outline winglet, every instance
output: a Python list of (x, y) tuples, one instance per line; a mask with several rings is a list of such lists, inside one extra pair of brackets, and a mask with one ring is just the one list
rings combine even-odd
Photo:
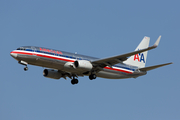
[(157, 47), (160, 41), (161, 37), (161, 35), (160, 35), (157, 40), (153, 46), (156, 47)]

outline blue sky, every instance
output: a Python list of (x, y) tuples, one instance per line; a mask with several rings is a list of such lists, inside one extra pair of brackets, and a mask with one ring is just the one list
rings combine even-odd
[[(62, 119), (65, 120), (93, 120), (121, 120), (176, 120), (180, 120), (180, 95), (179, 64), (180, 56), (179, 58), (180, 9), (178, 0), (165, 1), (163, 0), (154, 0), (148, 1), (140, 0), (132, 1), (128, 0), (124, 1), (114, 0), (93, 0), (89, 1), (81, 0), (54, 0), (50, 1), (38, 0), (0, 0), (0, 20), (1, 60), (0, 65), (1, 69), (0, 90), (0, 120), (41, 120), (39, 119), (47, 120), (51, 119), (56, 120)], [(45, 78), (42, 74), (43, 68), (29, 65), (29, 70), (24, 73), (24, 67), (11, 57), (9, 53), (20, 46), (28, 45), (52, 48), (102, 58), (133, 51), (145, 35), (151, 37), (150, 45), (153, 45), (159, 35), (162, 35), (160, 45), (154, 50), (148, 52), (147, 66), (170, 62), (174, 62), (174, 64), (151, 71), (145, 76), (140, 77), (136, 79), (112, 80), (99, 78), (95, 80), (91, 81), (86, 77), (79, 77), (79, 84), (74, 86), (70, 84), (71, 79), (66, 80), (62, 79), (56, 80)]]

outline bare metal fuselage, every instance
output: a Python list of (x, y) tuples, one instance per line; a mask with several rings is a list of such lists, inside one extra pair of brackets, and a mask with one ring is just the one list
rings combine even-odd
[[(18, 61), (24, 61), (31, 65), (34, 65), (49, 68), (55, 69), (60, 71), (64, 71), (70, 73), (75, 74), (79, 76), (89, 76), (90, 72), (86, 74), (84, 74), (86, 71), (79, 70), (72, 67), (70, 64), (77, 60), (86, 60), (91, 61), (99, 58), (97, 58), (81, 55), (71, 53), (55, 50), (44, 48), (28, 46), (27, 47), (23, 47), (23, 49), (15, 50), (11, 52), (11, 56), (15, 58)], [(139, 70), (135, 67), (123, 64), (118, 64), (113, 66), (111, 67), (113, 68), (107, 67), (107, 66), (102, 69), (96, 73), (97, 77), (100, 77), (110, 79), (118, 79), (131, 78), (135, 78), (139, 76), (144, 75), (147, 73), (145, 72), (137, 71)]]

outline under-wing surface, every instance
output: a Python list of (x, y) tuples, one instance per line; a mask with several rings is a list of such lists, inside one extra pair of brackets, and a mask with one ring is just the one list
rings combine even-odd
[(115, 79), (136, 78), (143, 75), (144, 75), (150, 70), (155, 69), (166, 65), (173, 64), (171, 63), (162, 64), (146, 67), (147, 55), (148, 51), (157, 47), (160, 41), (161, 37), (160, 35), (154, 45), (149, 47), (150, 38), (145, 36), (135, 50), (135, 51), (123, 54), (105, 58), (98, 59), (100, 58), (91, 57), (83, 55), (75, 54), (59, 50), (50, 49), (42, 47), (28, 46), (26, 46), (20, 47), (10, 53), (11, 56), (15, 59), (21, 64), (25, 66), (24, 69), (26, 72), (28, 69), (27, 64), (39, 66), (47, 68), (43, 70), (43, 75), (46, 77), (54, 79), (58, 79), (62, 78), (66, 79), (67, 77), (71, 79), (71, 82), (73, 85), (78, 83), (78, 76), (89, 76), (90, 81), (91, 80), (96, 79), (96, 77), (100, 77), (110, 79)]

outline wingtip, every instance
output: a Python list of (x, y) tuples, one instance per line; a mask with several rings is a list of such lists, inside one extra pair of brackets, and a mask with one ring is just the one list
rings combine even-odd
[(165, 64), (168, 65), (173, 64), (173, 62), (172, 62), (168, 63)]
[(161, 34), (156, 41), (154, 45), (156, 48), (158, 46), (161, 38)]

